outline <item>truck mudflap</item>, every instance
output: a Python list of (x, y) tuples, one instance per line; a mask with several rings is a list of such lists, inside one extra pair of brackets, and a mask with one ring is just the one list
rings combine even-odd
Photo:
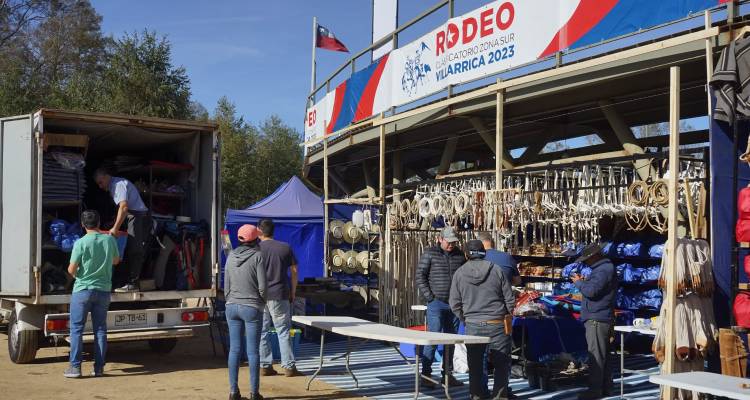
[[(178, 334), (186, 334), (182, 330), (187, 329), (192, 332), (192, 328), (209, 325), (209, 313), (207, 307), (194, 307), (190, 308), (163, 308), (153, 309), (108, 311), (107, 316), (107, 328), (108, 334), (129, 333), (152, 331), (160, 331), (166, 335), (171, 334), (173, 338)], [(44, 335), (50, 337), (68, 336), (70, 332), (70, 313), (61, 313), (57, 314), (49, 314), (45, 315)], [(84, 329), (84, 335), (93, 334), (91, 318), (89, 316)], [(137, 337), (140, 335), (136, 334), (130, 336)], [(127, 338), (129, 335), (120, 335)], [(144, 337), (149, 335), (139, 334)]]

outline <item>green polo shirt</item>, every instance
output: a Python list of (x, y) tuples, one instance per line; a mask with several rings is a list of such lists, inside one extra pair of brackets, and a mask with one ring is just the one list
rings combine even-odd
[(70, 262), (78, 264), (73, 292), (89, 289), (109, 292), (111, 290), (114, 258), (118, 256), (118, 249), (116, 241), (114, 237), (108, 234), (96, 233), (88, 233), (75, 242), (72, 252)]

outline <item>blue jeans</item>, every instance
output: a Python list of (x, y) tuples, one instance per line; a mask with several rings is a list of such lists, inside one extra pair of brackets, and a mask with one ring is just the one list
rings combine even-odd
[(261, 367), (265, 368), (270, 367), (273, 363), (273, 359), (270, 330), (274, 327), (277, 335), (281, 357), (281, 364), (283, 368), (290, 369), (295, 367), (295, 359), (292, 348), (292, 343), (290, 335), (291, 323), (291, 315), (290, 302), (287, 300), (268, 300), (265, 308), (263, 320), (263, 327), (260, 348), (260, 353)]
[(110, 303), (111, 296), (109, 292), (87, 289), (72, 293), (70, 304), (70, 365), (76, 368), (80, 368), (82, 360), (83, 333), (89, 312), (91, 315), (93, 332), (95, 336), (95, 356), (94, 367), (95, 371), (103, 371), (105, 364), (105, 359), (107, 344), (107, 314)]
[[(427, 304), (426, 318), (427, 316), (427, 331), (434, 332), (450, 333), (454, 334), (458, 332), (460, 321), (453, 313), (448, 304), (439, 300), (434, 300)], [(436, 346), (424, 346), (421, 359), (422, 365), (422, 374), (429, 376), (432, 374), (432, 365), (435, 358)], [(453, 366), (453, 346), (444, 346), (443, 356), (445, 369), (442, 374), (452, 374)]]
[(466, 335), (490, 337), (489, 345), (482, 344), (476, 345), (467, 345), (467, 359), (469, 368), (470, 394), (477, 396), (486, 396), (488, 391), (487, 384), (486, 361), (487, 350), (489, 346), (489, 355), (494, 367), (494, 385), (491, 397), (507, 397), (508, 385), (511, 363), (511, 338), (504, 333), (504, 324), (477, 323), (467, 322), (465, 326)]
[(238, 383), (238, 375), (240, 363), (240, 354), (242, 349), (243, 329), (244, 331), (246, 352), (249, 368), (250, 391), (254, 394), (259, 392), (259, 347), (262, 319), (262, 311), (256, 308), (247, 305), (235, 304), (226, 304), (226, 309), (225, 313), (229, 329), (230, 348), (228, 361), (230, 392), (235, 393), (239, 392)]

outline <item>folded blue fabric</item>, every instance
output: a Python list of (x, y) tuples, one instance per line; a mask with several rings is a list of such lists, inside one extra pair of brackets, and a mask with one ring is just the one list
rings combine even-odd
[(591, 268), (583, 263), (573, 263), (566, 265), (563, 269), (561, 273), (562, 278), (568, 279), (574, 274), (579, 274), (584, 278), (588, 278), (591, 273)]
[(658, 244), (652, 245), (649, 249), (649, 256), (653, 258), (661, 258), (663, 257), (664, 249), (664, 244), (662, 243), (663, 244)]
[(655, 265), (650, 267), (644, 268), (641, 277), (641, 282), (645, 283), (649, 282), (653, 282), (658, 280), (661, 270), (661, 265)]
[(562, 282), (556, 284), (553, 288), (553, 295), (560, 295), (577, 294), (581, 291), (571, 282)]
[(640, 282), (642, 275), (642, 269), (638, 268), (626, 263), (623, 269), (623, 275), (622, 282), (633, 283)]
[(630, 310), (648, 309), (657, 310), (661, 307), (662, 299), (662, 293), (660, 289), (651, 289), (647, 290), (637, 289), (631, 289), (619, 288), (616, 298), (616, 307), (623, 309)]

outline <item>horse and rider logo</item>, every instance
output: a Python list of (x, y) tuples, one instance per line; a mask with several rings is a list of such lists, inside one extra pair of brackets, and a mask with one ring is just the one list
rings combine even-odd
[(407, 55), (404, 67), (404, 73), (402, 76), (402, 89), (410, 97), (416, 94), (418, 88), (424, 85), (429, 79), (427, 74), (432, 71), (429, 65), (421, 61), (424, 50), (431, 50), (423, 41), (420, 47), (415, 52), (414, 57)]

